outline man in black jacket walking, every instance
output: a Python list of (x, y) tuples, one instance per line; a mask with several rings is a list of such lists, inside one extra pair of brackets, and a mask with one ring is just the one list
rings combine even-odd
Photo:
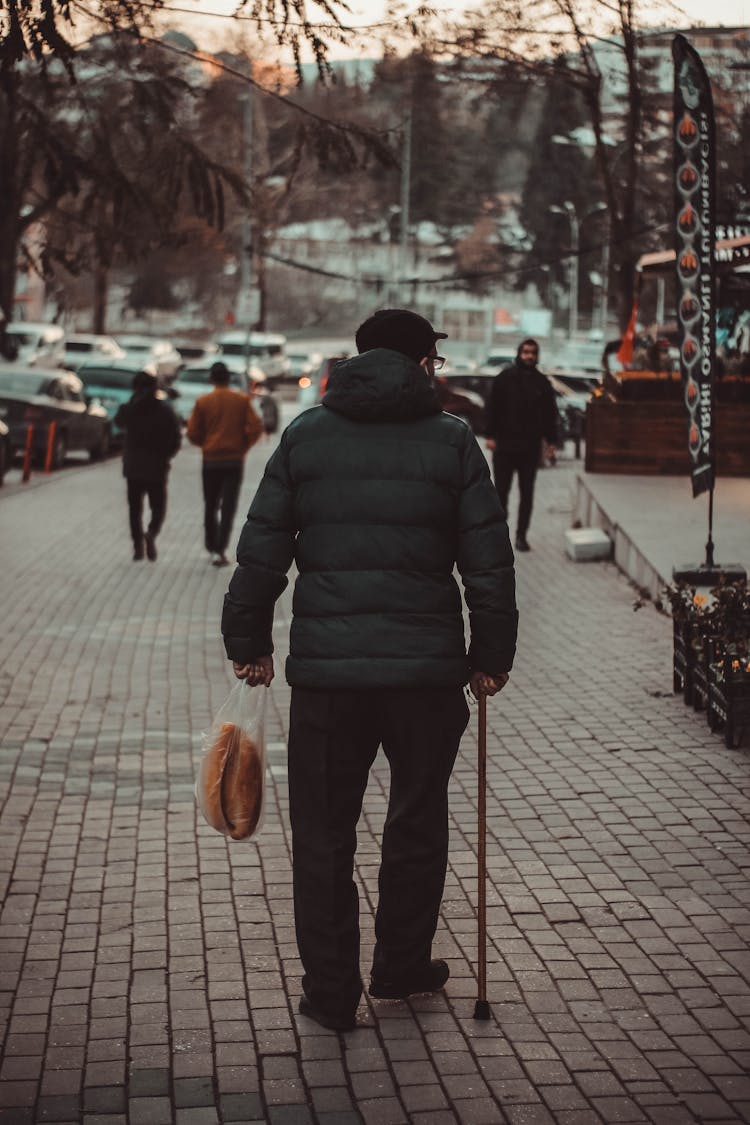
[[(361, 991), (357, 889), (352, 878), (357, 826), (371, 765), (381, 744), (391, 767), (390, 797), (383, 836), (370, 995), (391, 1000), (442, 989), (450, 973), (445, 961), (430, 958), (446, 873), (448, 846), (448, 783), (469, 714), (462, 687), (469, 682), (474, 693), (493, 694), (505, 685), (513, 661), (517, 624), (512, 553), (505, 521), (483, 456), (468, 425), (441, 410), (433, 385), (439, 334), (423, 317), (407, 310), (381, 310), (362, 324), (355, 337), (360, 354), (339, 364), (331, 374), (322, 404), (299, 415), (285, 430), (255, 496), (238, 545), (238, 564), (226, 596), (221, 630), (236, 675), (251, 684), (272, 682), (272, 611), (293, 560), (298, 569), (286, 676), (292, 687), (288, 759), (296, 934), (304, 971), (300, 1011), (328, 1028), (352, 1028)], [(461, 597), (452, 573), (459, 567), (469, 610), (470, 644), (466, 651)]]
[(535, 478), (542, 450), (542, 442), (553, 449), (558, 443), (556, 402), (553, 389), (547, 378), (538, 368), (539, 347), (534, 339), (526, 339), (519, 346), (515, 363), (501, 372), (493, 382), (487, 410), (487, 446), (493, 453), (493, 469), (496, 489), (503, 509), (507, 515), (509, 492), (514, 472), (518, 475), (519, 503), (515, 544), (518, 551), (529, 551), (527, 535), (532, 511)]
[[(167, 497), (167, 479), (170, 461), (180, 448), (181, 440), (180, 424), (173, 410), (157, 397), (158, 383), (156, 377), (145, 371), (136, 373), (133, 382), (133, 394), (129, 402), (120, 407), (115, 417), (115, 424), (124, 431), (123, 473), (127, 481), (127, 493), (134, 560), (143, 560), (145, 552), (149, 560), (155, 561), (157, 557), (156, 539), (165, 518)], [(145, 534), (143, 528), (143, 505), (145, 496), (149, 497), (150, 521)]]

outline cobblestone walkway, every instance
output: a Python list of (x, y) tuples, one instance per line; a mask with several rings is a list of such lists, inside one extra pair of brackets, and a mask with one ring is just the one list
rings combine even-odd
[[(475, 1023), (476, 717), (472, 717), (452, 783), (452, 840), (445, 900), (435, 952), (449, 961), (452, 973), (445, 994), (404, 1003), (362, 1000), (359, 1030), (342, 1035), (323, 1031), (296, 1012), (301, 973), (294, 944), (285, 768), (287, 689), (280, 674), (272, 687), (269, 734), (271, 772), (266, 825), (257, 842), (229, 844), (196, 818), (192, 789), (202, 733), (231, 683), (217, 628), (228, 572), (210, 567), (200, 545), (199, 457), (185, 448), (176, 461), (158, 562), (131, 563), (119, 462), (68, 468), (50, 479), (0, 492), (2, 618), (0, 735), (1, 869), (4, 903), (0, 924), (4, 1051), (0, 1080), (0, 1122), (130, 1125), (204, 1125), (261, 1121), (274, 1125), (549, 1125), (731, 1123), (750, 1121), (748, 746), (732, 752), (671, 691), (670, 623), (649, 606), (634, 614), (632, 589), (610, 564), (575, 565), (564, 557), (561, 534), (569, 521), (572, 462), (540, 475), (530, 554), (517, 560), (521, 624), (518, 662), (508, 689), (490, 704), (488, 824), (489, 1023)], [(388, 766), (378, 757), (360, 826), (357, 870), (362, 900), (363, 974), (368, 970)], [(250, 454), (241, 510), (247, 507), (270, 444)], [(282, 668), (291, 599), (286, 595), (276, 616), (277, 672)]]

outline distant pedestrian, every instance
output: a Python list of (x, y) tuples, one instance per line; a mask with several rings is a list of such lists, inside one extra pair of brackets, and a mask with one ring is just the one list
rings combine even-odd
[[(179, 420), (170, 406), (157, 397), (158, 382), (154, 375), (143, 371), (136, 374), (133, 381), (133, 394), (129, 402), (121, 405), (114, 419), (116, 425), (124, 431), (123, 473), (126, 478), (130, 528), (133, 545), (133, 560), (143, 560), (144, 552), (150, 561), (157, 559), (156, 539), (162, 526), (166, 512), (169, 463), (181, 446), (181, 434)], [(146, 495), (150, 506), (150, 520), (145, 534), (143, 528), (143, 508)]]
[(226, 553), (238, 501), (245, 455), (264, 432), (263, 424), (253, 408), (249, 395), (229, 388), (230, 372), (224, 363), (218, 362), (212, 365), (209, 375), (215, 389), (197, 400), (188, 422), (187, 431), (188, 440), (203, 450), (204, 533), (206, 550), (213, 556), (212, 563), (216, 566), (230, 565)]
[[(298, 571), (286, 674), (292, 686), (288, 759), (296, 935), (304, 971), (300, 1012), (327, 1028), (353, 1028), (361, 990), (358, 897), (353, 875), (357, 825), (371, 765), (381, 744), (391, 767), (390, 797), (383, 835), (370, 996), (393, 999), (442, 990), (449, 976), (448, 963), (431, 955), (445, 879), (448, 850), (448, 783), (469, 713), (462, 689), (468, 682), (474, 694), (493, 695), (507, 683), (516, 640), (513, 557), (505, 522), (484, 458), (468, 425), (442, 410), (433, 384), (440, 333), (424, 318), (408, 310), (381, 310), (362, 323), (355, 337), (360, 354), (335, 366), (321, 404), (300, 414), (284, 432), (254, 498), (238, 546), (238, 566), (229, 585), (222, 622), (226, 649), (238, 678), (268, 686), (273, 678), (272, 614), (293, 560)], [(470, 647), (466, 652), (462, 604), (453, 568), (460, 570), (469, 609)]]
[(501, 371), (493, 382), (488, 404), (487, 419), (487, 446), (492, 452), (495, 485), (503, 510), (507, 514), (509, 493), (514, 472), (518, 478), (519, 500), (515, 546), (518, 551), (530, 551), (527, 535), (531, 517), (536, 473), (541, 457), (552, 457), (558, 442), (557, 410), (554, 392), (548, 378), (538, 369), (539, 347), (534, 339), (526, 339), (519, 346), (514, 364)]

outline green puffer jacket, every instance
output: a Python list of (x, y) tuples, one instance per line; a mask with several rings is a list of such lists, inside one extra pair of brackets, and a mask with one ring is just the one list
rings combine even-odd
[[(471, 668), (493, 674), (510, 670), (513, 661), (517, 624), (513, 562), (507, 526), (483, 456), (469, 427), (457, 418), (441, 412), (428, 376), (415, 362), (391, 350), (375, 349), (341, 363), (331, 376), (323, 403), (292, 420), (268, 463), (239, 540), (238, 564), (225, 598), (222, 627), (228, 658), (243, 663), (272, 652), (273, 605), (285, 587), (293, 560), (299, 571), (294, 591), (287, 678), (292, 685), (327, 689), (450, 686), (467, 683)], [(454, 564), (462, 576), (470, 618), (471, 644), (467, 658), (460, 591), (453, 575)]]

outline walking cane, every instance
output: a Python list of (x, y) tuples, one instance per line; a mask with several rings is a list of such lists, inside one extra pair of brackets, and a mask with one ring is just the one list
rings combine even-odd
[(477, 906), (478, 928), (478, 994), (474, 1011), (474, 1018), (480, 1020), (490, 1020), (490, 1010), (486, 995), (486, 705), (487, 695), (480, 690), (478, 701), (478, 845), (477, 849), (478, 867), (478, 887)]

